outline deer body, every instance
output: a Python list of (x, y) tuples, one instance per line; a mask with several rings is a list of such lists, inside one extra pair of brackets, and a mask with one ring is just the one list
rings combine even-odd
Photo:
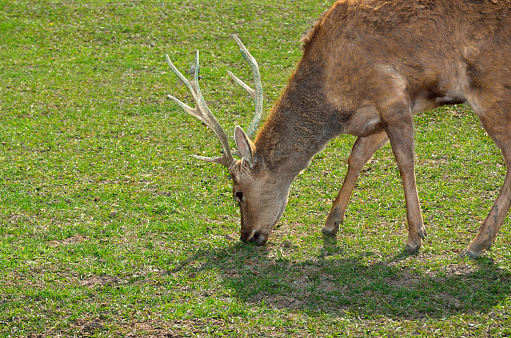
[(447, 104), (469, 102), (486, 130), (502, 151), (507, 167), (507, 174), (501, 191), (479, 233), (466, 251), (467, 256), (476, 257), (491, 245), (511, 206), (511, 5), (509, 1), (413, 0), (394, 1), (374, 0), (348, 0), (338, 2), (322, 16), (304, 39), (304, 53), (285, 89), (253, 143), (238, 126), (235, 130), (235, 140), (242, 159), (228, 166), (234, 182), (233, 193), (241, 208), (241, 238), (263, 245), (284, 210), (291, 183), (301, 171), (307, 167), (311, 158), (333, 138), (343, 133), (358, 136), (348, 161), (348, 172), (323, 229), (324, 234), (336, 234), (343, 220), (352, 190), (362, 168), (379, 148), (390, 141), (403, 180), (409, 230), (406, 251), (413, 252), (419, 249), (425, 234), (414, 175), (413, 114)]

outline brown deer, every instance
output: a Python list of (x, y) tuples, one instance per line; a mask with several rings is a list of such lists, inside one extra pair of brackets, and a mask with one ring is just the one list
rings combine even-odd
[[(225, 133), (207, 107), (198, 85), (198, 53), (193, 81), (188, 82), (166, 57), (170, 67), (189, 88), (198, 106), (192, 109), (177, 99), (170, 97), (213, 130), (221, 142), (223, 154), (220, 158), (198, 158), (226, 165), (233, 181), (233, 196), (241, 208), (241, 239), (263, 245), (282, 214), (287, 203), (290, 186), (299, 173), (307, 167), (312, 157), (333, 138), (341, 134), (350, 134), (358, 137), (349, 156), (347, 174), (322, 230), (325, 235), (335, 235), (343, 221), (350, 196), (361, 170), (376, 151), (390, 140), (404, 186), (408, 226), (408, 238), (405, 252), (412, 253), (419, 249), (426, 234), (418, 198), (414, 169), (414, 139), (413, 114), (443, 105), (469, 102), (485, 129), (501, 150), (507, 167), (506, 177), (502, 188), (478, 234), (464, 253), (473, 259), (490, 247), (511, 206), (511, 6), (509, 0), (342, 0), (335, 3), (316, 23), (303, 39), (303, 55), (280, 98), (252, 143), (251, 138), (260, 118), (262, 107), (262, 92), (257, 64), (239, 40), (235, 38), (244, 57), (252, 66), (256, 83), (255, 91), (232, 75), (233, 79), (252, 95), (256, 103), (256, 116), (247, 135), (238, 125), (233, 132), (238, 151), (232, 154)], [(241, 160), (234, 160), (233, 155), (241, 156)]]

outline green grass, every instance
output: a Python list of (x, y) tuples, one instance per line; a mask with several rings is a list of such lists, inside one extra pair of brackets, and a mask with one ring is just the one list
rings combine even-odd
[(345, 135), (333, 140), (294, 183), (286, 213), (264, 248), (238, 242), (239, 214), (232, 197), (226, 168), (196, 162), (190, 154), (216, 155), (220, 149), (212, 133), (166, 98), (170, 93), (190, 103), (188, 91), (169, 70), (163, 58), (167, 53), (180, 70), (190, 69), (196, 48), (201, 52), (201, 84), (207, 103), (229, 133), (237, 123), (248, 127), (253, 108), (250, 97), (227, 77), (227, 69), (250, 82), (251, 75), (229, 34), (237, 33), (260, 64), (267, 110), (275, 102), (300, 56), (300, 36), (333, 1), (189, 1), (0, 1), (0, 336), (253, 336), (283, 337), (326, 336), (511, 336), (511, 223), (508, 217), (492, 249), (476, 261), (458, 257), (477, 232), (503, 182), (506, 170), (500, 153), (466, 105), (421, 114), (416, 117), (417, 182), (428, 236), (418, 255), (402, 256), (406, 235), (403, 189), (390, 147), (381, 149), (360, 177), (345, 222), (336, 239), (323, 239), (320, 230), (344, 175), (353, 138)]

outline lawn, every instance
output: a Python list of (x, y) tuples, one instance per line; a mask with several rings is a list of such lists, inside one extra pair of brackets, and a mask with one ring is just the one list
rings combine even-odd
[(254, 110), (251, 98), (227, 76), (228, 69), (251, 85), (251, 74), (230, 34), (237, 34), (259, 63), (265, 94), (265, 115), (281, 92), (301, 55), (300, 37), (334, 1), (206, 1), (202, 0), (138, 1), (0, 1), (0, 337), (136, 336), (155, 337), (231, 336), (236, 337), (301, 337), (370, 336), (507, 337), (511, 335), (511, 222), (508, 216), (492, 249), (476, 260), (458, 257), (480, 228), (504, 180), (505, 170), (503, 157), (466, 104), (416, 115), (416, 169), (419, 194), (428, 235), (418, 255), (402, 255), (406, 239), (406, 220), (402, 186), (390, 146), (381, 149), (363, 172), (352, 197), (345, 222), (336, 238), (322, 238), (321, 228), (347, 168), (346, 161), (355, 138), (343, 135), (333, 140), (293, 184), (288, 207), (266, 246), (261, 247), (239, 242), (239, 212), (233, 198), (226, 168), (197, 161), (189, 155), (215, 156), (221, 151), (213, 133), (167, 98), (169, 93), (192, 105), (189, 93), (165, 63), (165, 53), (183, 73), (193, 64), (195, 50), (201, 50), (201, 86), (206, 101), (230, 136), (236, 124), (248, 127)]

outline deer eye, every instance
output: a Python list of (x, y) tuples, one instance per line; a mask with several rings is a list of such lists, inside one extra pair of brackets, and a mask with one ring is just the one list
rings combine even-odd
[(235, 198), (238, 202), (243, 203), (243, 192), (239, 191), (236, 191), (235, 194)]

